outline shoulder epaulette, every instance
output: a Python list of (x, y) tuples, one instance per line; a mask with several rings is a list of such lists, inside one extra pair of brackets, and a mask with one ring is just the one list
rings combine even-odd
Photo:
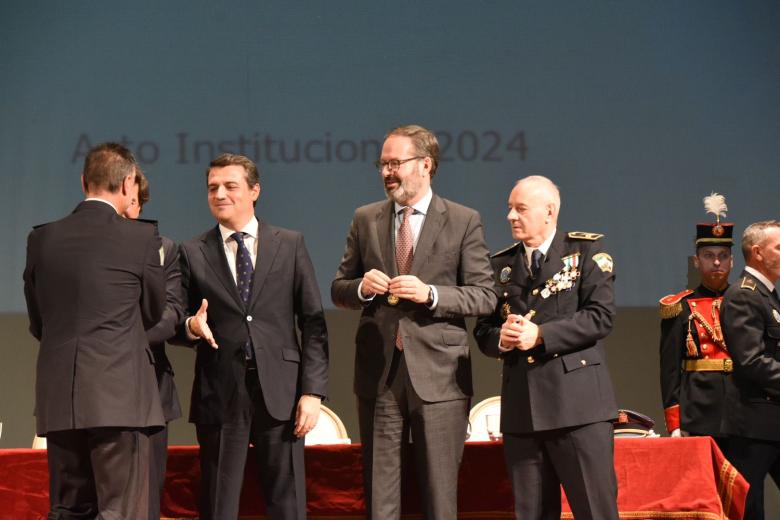
[(755, 291), (757, 287), (756, 281), (752, 279), (747, 277), (743, 277), (740, 286), (740, 288), (748, 289), (752, 291)]
[(694, 292), (693, 290), (687, 289), (676, 294), (667, 295), (659, 300), (659, 313), (662, 319), (669, 319), (678, 316), (682, 311), (682, 299)]
[(574, 239), (595, 241), (601, 239), (604, 235), (604, 234), (588, 232), (578, 231), (568, 232), (568, 237)]
[(508, 253), (512, 251), (516, 248), (522, 243), (518, 242), (497, 252), (490, 255), (491, 259)]

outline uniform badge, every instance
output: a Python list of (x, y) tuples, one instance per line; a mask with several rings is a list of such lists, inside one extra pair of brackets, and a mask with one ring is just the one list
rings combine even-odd
[(593, 261), (595, 262), (602, 272), (613, 272), (613, 261), (610, 255), (606, 253), (598, 253), (592, 257)]
[(779, 310), (773, 309), (772, 312), (773, 316), (778, 323), (780, 323), (780, 312), (777, 311)]
[(165, 255), (163, 246), (161, 246), (159, 250), (160, 261), (160, 265), (163, 266), (164, 266)]
[(392, 305), (393, 306), (397, 305), (399, 302), (399, 297), (393, 294), (389, 294), (387, 298), (388, 304)]
[(757, 286), (755, 281), (747, 277), (743, 277), (740, 287), (754, 291), (756, 290)]
[(506, 302), (502, 305), (501, 310), (501, 314), (503, 319), (506, 320), (511, 313), (511, 309), (509, 304), (510, 303)]
[(509, 282), (512, 270), (510, 266), (505, 266), (500, 272), (499, 276), (499, 280), (501, 284), (505, 284)]

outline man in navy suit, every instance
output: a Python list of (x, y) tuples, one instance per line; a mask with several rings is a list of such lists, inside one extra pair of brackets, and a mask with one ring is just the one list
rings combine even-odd
[(234, 520), (238, 515), (240, 494), (248, 445), (254, 444), (269, 519), (301, 519), (306, 517), (305, 475), (303, 461), (304, 437), (316, 424), (322, 399), (326, 394), (328, 359), (327, 331), (317, 281), (302, 235), (256, 219), (254, 207), (261, 190), (256, 164), (242, 155), (224, 154), (212, 161), (207, 172), (208, 203), (218, 225), (181, 246), (182, 281), (187, 298), (187, 313), (179, 337), (196, 345), (197, 353), (190, 417), (195, 424), (200, 448), (202, 476), (200, 518)]

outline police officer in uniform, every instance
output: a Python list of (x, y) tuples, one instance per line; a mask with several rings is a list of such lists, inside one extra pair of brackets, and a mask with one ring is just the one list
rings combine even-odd
[(479, 347), (487, 356), (503, 358), (501, 428), (508, 472), (512, 481), (516, 518), (527, 520), (560, 519), (562, 484), (576, 520), (617, 520), (617, 486), (613, 463), (614, 442), (612, 421), (618, 413), (602, 340), (611, 330), (615, 311), (613, 289), (613, 261), (600, 242), (601, 234), (577, 232), (566, 233), (556, 229), (561, 197), (557, 187), (546, 177), (532, 176), (520, 180), (510, 194), (508, 221), (517, 244), (492, 256), (499, 302), (492, 316), (478, 320), (475, 334)]
[(733, 224), (719, 222), (727, 209), (723, 195), (713, 194), (704, 199), (706, 211), (715, 215), (715, 222), (697, 224), (696, 231), (694, 266), (701, 275), (701, 284), (694, 290), (689, 289), (676, 294), (666, 296), (660, 300), (661, 329), (660, 352), (660, 380), (667, 430), (674, 437), (690, 435), (710, 435), (724, 450), (726, 439), (720, 436), (720, 425), (727, 378), (732, 371), (732, 363), (723, 335), (720, 317), (723, 294), (728, 287), (728, 276), (733, 266), (732, 247)]
[(741, 244), (746, 266), (740, 277), (725, 293), (722, 308), (723, 332), (733, 360), (734, 370), (728, 382), (722, 425), (722, 432), (730, 436), (725, 455), (750, 484), (745, 507), (744, 520), (764, 520), (764, 481), (767, 474), (771, 475), (777, 486), (780, 473), (780, 303), (775, 285), (780, 277), (780, 222), (771, 220), (752, 224), (745, 229)]

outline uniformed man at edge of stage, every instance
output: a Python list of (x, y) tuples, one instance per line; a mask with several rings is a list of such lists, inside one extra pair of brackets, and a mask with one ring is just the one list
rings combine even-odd
[(672, 437), (692, 435), (708, 435), (713, 437), (723, 450), (727, 439), (719, 434), (727, 378), (734, 368), (723, 335), (720, 318), (720, 309), (724, 293), (728, 287), (728, 277), (733, 266), (732, 245), (733, 224), (720, 222), (728, 209), (723, 195), (714, 193), (703, 199), (706, 212), (714, 216), (714, 221), (696, 224), (696, 232), (694, 266), (701, 276), (701, 282), (698, 287), (667, 296), (660, 300), (661, 329), (660, 352), (660, 382), (667, 429)]

